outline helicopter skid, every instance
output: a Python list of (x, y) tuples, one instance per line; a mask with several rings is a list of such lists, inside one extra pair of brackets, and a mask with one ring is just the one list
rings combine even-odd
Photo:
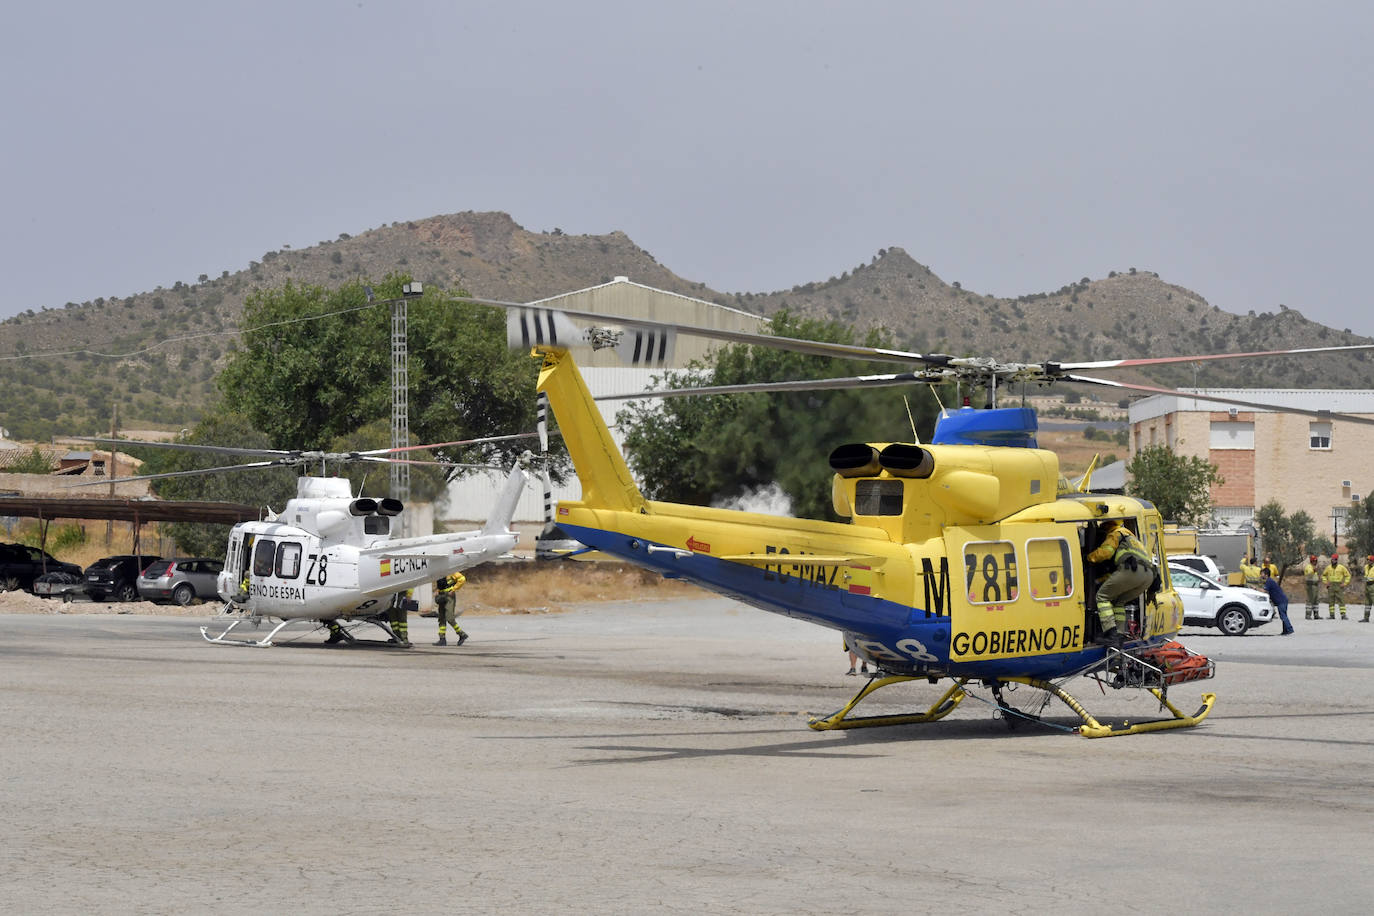
[(208, 625), (200, 627), (201, 634), (208, 642), (225, 645), (234, 645), (264, 647), (271, 646), (273, 637), (289, 624), (292, 620), (284, 620), (279, 623), (261, 640), (228, 638), (230, 633), (240, 625), (246, 622), (252, 622), (256, 628), (261, 622), (262, 618), (258, 617), (241, 617), (231, 622), (223, 631), (216, 636), (210, 636)]
[(1101, 724), (1073, 697), (1055, 685), (1032, 678), (1012, 678), (1007, 680), (1025, 684), (1043, 690), (1062, 701), (1079, 715), (1083, 723), (1078, 729), (1079, 734), (1088, 738), (1109, 737), (1196, 726), (1202, 722), (1210, 712), (1217, 696), (1213, 693), (1204, 693), (1201, 698), (1202, 704), (1192, 716), (1186, 715), (1168, 701), (1162, 688), (1145, 687), (1174, 717), (1132, 724), (1128, 721), (1119, 727)]
[[(1203, 693), (1201, 706), (1192, 716), (1186, 715), (1168, 701), (1163, 688), (1145, 687), (1173, 717), (1132, 724), (1127, 722), (1120, 726), (1104, 725), (1085, 709), (1078, 700), (1056, 685), (1039, 679), (1026, 677), (999, 678), (1000, 683), (1019, 683), (1041, 690), (1058, 699), (1075, 712), (1083, 722), (1076, 731), (1082, 736), (1089, 738), (1109, 737), (1196, 726), (1205, 719), (1213, 707), (1216, 697), (1214, 693)], [(829, 716), (812, 718), (808, 724), (814, 730), (824, 730), (911, 724), (937, 721), (952, 712), (967, 694), (964, 688), (968, 678), (959, 679), (924, 713), (894, 714), (849, 718), (849, 713), (861, 702), (881, 687), (918, 679), (906, 676), (877, 677), (865, 685), (847, 705)]]
[(893, 714), (848, 718), (848, 714), (862, 701), (881, 687), (918, 679), (906, 676), (888, 676), (871, 679), (846, 706), (828, 716), (812, 718), (808, 723), (809, 727), (816, 730), (844, 729), (920, 723), (936, 721), (946, 716), (955, 709), (966, 695), (963, 688), (968, 679), (960, 679), (923, 713)]

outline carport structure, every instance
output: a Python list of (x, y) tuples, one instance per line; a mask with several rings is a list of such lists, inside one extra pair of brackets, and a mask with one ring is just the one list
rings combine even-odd
[(151, 499), (99, 498), (28, 497), (17, 495), (0, 495), (0, 516), (34, 518), (40, 521), (40, 548), (45, 549), (49, 522), (59, 519), (126, 521), (133, 525), (133, 553), (139, 553), (141, 526), (147, 522), (181, 522), (231, 525), (243, 521), (260, 519), (262, 511), (257, 507), (244, 504), (209, 501), (168, 501)]

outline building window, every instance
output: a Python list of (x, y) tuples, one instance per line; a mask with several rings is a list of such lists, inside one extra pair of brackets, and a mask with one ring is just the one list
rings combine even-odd
[(1331, 446), (1332, 423), (1323, 421), (1309, 422), (1309, 448), (1315, 450), (1329, 450)]
[(1255, 444), (1254, 423), (1249, 421), (1213, 421), (1210, 427), (1210, 448), (1214, 450), (1254, 450)]

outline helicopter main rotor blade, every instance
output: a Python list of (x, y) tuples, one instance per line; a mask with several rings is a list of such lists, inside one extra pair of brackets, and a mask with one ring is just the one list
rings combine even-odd
[(458, 440), (447, 442), (389, 448), (381, 448), (357, 452), (356, 455), (366, 457), (427, 449), (507, 441), (538, 436), (539, 432), (529, 432), (525, 433)]
[(601, 325), (612, 324), (629, 328), (648, 330), (666, 334), (678, 332), (726, 342), (767, 347), (816, 356), (909, 364), (915, 362), (938, 366), (944, 365), (952, 358), (942, 354), (922, 354), (914, 352), (775, 336), (727, 329), (707, 328), (641, 318), (620, 318), (599, 313), (565, 308), (468, 297), (455, 297), (450, 301), (461, 301), (510, 309), (557, 313)]
[(403, 464), (417, 466), (428, 466), (448, 468), (467, 468), (497, 470), (509, 470), (499, 465), (477, 464), (434, 460), (391, 458), (364, 455), (359, 457), (357, 461), (386, 464)]
[(1341, 413), (1328, 410), (1316, 410), (1236, 398), (1207, 392), (1193, 392), (1160, 387), (1127, 383), (1087, 376), (1065, 375), (1060, 380), (1185, 398), (1197, 401), (1212, 402), (1276, 412), (1306, 415), (1325, 420), (1337, 420), (1374, 426), (1374, 417)]
[(204, 445), (176, 442), (132, 440), (105, 437), (71, 436), (67, 438), (117, 446), (129, 446), (165, 448), (190, 452), (264, 457), (269, 456), (287, 457), (304, 454), (303, 452), (278, 449), (232, 447), (228, 446)]
[(1198, 355), (1124, 359), (1086, 362), (1055, 362), (1048, 365), (1067, 371), (1090, 369), (1094, 370), (1145, 366), (1187, 362), (1197, 362), (1227, 359), (1316, 354), (1342, 352), (1367, 351), (1374, 350), (1374, 344), (1297, 348), (1279, 350)]
[(795, 392), (890, 387), (914, 384), (938, 383), (947, 380), (944, 373), (927, 374), (909, 373), (810, 379), (779, 382), (747, 383), (732, 385), (691, 387), (646, 390), (633, 393), (594, 396), (596, 401), (605, 401), (766, 392)]
[(214, 473), (264, 469), (278, 467), (288, 467), (301, 463), (294, 460), (274, 460), (208, 468), (159, 473), (155, 474), (100, 479), (65, 485), (63, 489), (91, 486), (104, 486), (119, 483), (192, 476), (201, 476)]

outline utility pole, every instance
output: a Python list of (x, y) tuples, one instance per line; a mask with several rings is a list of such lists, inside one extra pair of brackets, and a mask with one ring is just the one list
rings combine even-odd
[[(404, 284), (401, 298), (391, 300), (392, 388), (392, 449), (409, 447), (408, 414), (408, 300), (423, 296), (423, 284), (415, 281)], [(390, 492), (393, 497), (405, 503), (410, 499), (410, 466), (403, 462), (392, 462), (390, 466)], [(401, 516), (402, 536), (408, 535), (410, 525), (407, 514)]]
[[(110, 464), (107, 470), (110, 479), (109, 488), (109, 495), (112, 500), (115, 496), (116, 485), (114, 481), (118, 477), (117, 468), (117, 454), (116, 447), (112, 441), (110, 451)], [(113, 441), (117, 436), (118, 426), (118, 406), (117, 402), (113, 404), (110, 437)], [(110, 548), (112, 543), (113, 527), (113, 518), (107, 521), (107, 528), (105, 542), (106, 547)]]

